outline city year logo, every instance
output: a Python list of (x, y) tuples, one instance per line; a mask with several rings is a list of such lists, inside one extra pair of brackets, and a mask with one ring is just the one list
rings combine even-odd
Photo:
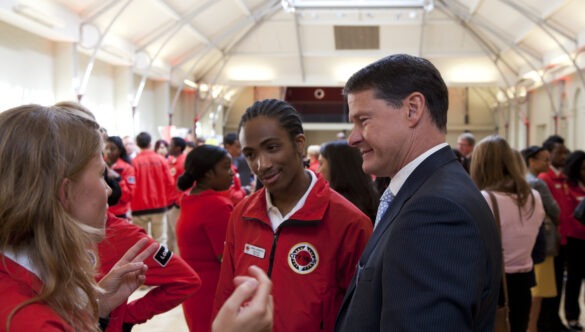
[(319, 261), (318, 253), (314, 246), (309, 243), (299, 243), (293, 246), (289, 252), (288, 257), (288, 262), (291, 269), (295, 272), (299, 274), (307, 274), (313, 272), (318, 265)]

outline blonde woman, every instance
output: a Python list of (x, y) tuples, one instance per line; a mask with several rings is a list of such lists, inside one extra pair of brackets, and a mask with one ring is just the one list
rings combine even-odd
[(103, 145), (98, 126), (89, 112), (70, 103), (63, 103), (58, 106), (46, 107), (35, 105), (20, 106), (0, 113), (0, 178), (2, 182), (0, 189), (0, 293), (2, 297), (0, 308), (0, 331), (38, 331), (47, 329), (53, 331), (99, 331), (98, 316), (106, 321), (110, 311), (127, 298), (143, 281), (146, 267), (141, 261), (153, 253), (157, 246), (152, 246), (138, 254), (145, 241), (137, 243), (97, 285), (94, 279), (95, 255), (91, 254), (95, 241), (103, 236), (108, 196), (111, 191), (102, 178), (105, 167), (101, 154)]
[[(511, 332), (526, 332), (528, 324), (531, 302), (530, 288), (534, 285), (532, 250), (535, 244), (539, 229), (544, 219), (545, 214), (539, 193), (531, 188), (527, 181), (520, 163), (516, 161), (513, 151), (505, 140), (498, 136), (489, 136), (476, 145), (472, 154), (470, 171), (471, 177), (483, 194), (495, 215), (497, 207), (500, 218), (502, 245), (510, 312), (509, 313)], [(493, 204), (490, 198), (490, 193), (494, 194), (497, 205)]]

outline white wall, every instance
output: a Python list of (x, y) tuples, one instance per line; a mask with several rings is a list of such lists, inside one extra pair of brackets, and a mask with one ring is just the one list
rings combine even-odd
[(0, 22), (0, 94), (0, 111), (24, 104), (35, 103), (48, 105), (55, 103), (54, 86), (54, 63), (52, 55), (53, 47), (52, 43), (29, 33)]
[[(27, 103), (50, 105), (63, 100), (77, 101), (76, 88), (89, 62), (89, 56), (75, 52), (75, 44), (62, 42), (55, 43), (1, 22), (0, 23), (0, 111)], [(168, 107), (172, 101), (171, 88), (167, 81), (154, 81), (148, 80), (137, 108), (136, 118), (133, 124), (131, 102), (142, 77), (132, 73), (132, 68), (116, 66), (97, 60), (94, 66), (81, 102), (94, 113), (99, 123), (107, 129), (110, 135), (135, 135), (142, 130), (152, 134), (154, 139), (159, 138), (159, 126), (166, 126), (168, 122)], [(189, 112), (188, 107), (181, 107), (184, 103), (180, 101), (176, 111), (174, 125), (191, 127), (193, 115), (183, 115)]]
[(499, 116), (507, 117), (511, 123), (517, 121), (516, 125), (511, 127), (511, 136), (518, 137), (518, 140), (510, 140), (513, 147), (520, 149), (530, 145), (540, 145), (549, 136), (555, 134), (560, 135), (565, 139), (565, 143), (570, 150), (585, 149), (585, 129), (583, 125), (585, 120), (585, 97), (583, 93), (585, 89), (582, 83), (575, 73), (560, 80), (548, 83), (548, 90), (543, 87), (529, 91), (526, 103), (518, 106), (527, 113), (529, 124), (527, 140), (522, 138), (525, 134), (523, 125), (520, 120), (512, 119), (518, 113), (504, 114), (500, 111)]

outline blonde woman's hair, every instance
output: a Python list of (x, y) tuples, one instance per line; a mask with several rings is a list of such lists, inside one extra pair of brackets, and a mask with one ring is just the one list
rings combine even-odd
[(98, 313), (97, 300), (98, 289), (94, 277), (94, 268), (87, 250), (92, 247), (95, 236), (94, 232), (71, 217), (60, 204), (58, 192), (62, 182), (67, 178), (74, 180), (79, 176), (93, 158), (100, 154), (103, 145), (98, 130), (99, 126), (93, 119), (91, 113), (84, 115), (70, 108), (55, 106), (25, 105), (0, 113), (0, 178), (2, 182), (0, 189), (0, 251), (11, 250), (15, 252), (26, 252), (33, 264), (39, 271), (43, 286), (39, 295), (18, 305), (9, 315), (6, 328), (10, 328), (10, 321), (19, 310), (32, 303), (43, 303), (49, 306), (77, 331), (99, 331), (97, 324)]
[(485, 138), (474, 148), (471, 160), (470, 173), (472, 179), (480, 190), (496, 191), (516, 195), (516, 200), (519, 207), (523, 207), (531, 199), (531, 211), (533, 210), (535, 202), (530, 186), (525, 178), (525, 170), (520, 156), (514, 156), (514, 152), (505, 139), (496, 135), (492, 135)]

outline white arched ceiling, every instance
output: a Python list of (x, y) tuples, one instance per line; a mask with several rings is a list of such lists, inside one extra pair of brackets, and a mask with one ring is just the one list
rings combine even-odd
[[(0, 0), (0, 19), (52, 40), (79, 42), (79, 50), (91, 55), (91, 44), (96, 42), (95, 31), (103, 33), (110, 26), (99, 47), (98, 58), (116, 65), (133, 66), (136, 72), (150, 78), (170, 81), (174, 86), (182, 85), (185, 78), (204, 83), (213, 83), (231, 86), (263, 85), (272, 86), (339, 86), (354, 71), (364, 65), (391, 53), (408, 53), (426, 57), (438, 66), (449, 85), (492, 86), (507, 90), (538, 85), (575, 71), (585, 60), (579, 53), (585, 45), (585, 0), (409, 0), (395, 1), (372, 0), (381, 7), (302, 9), (290, 12), (283, 9), (279, 0)], [(335, 26), (375, 27), (377, 45), (371, 49), (336, 49)], [(405, 8), (389, 8), (390, 4), (400, 2)], [(434, 6), (430, 11), (420, 7), (420, 3)], [(330, 1), (330, 3), (352, 3), (352, 1)], [(341, 38), (350, 38), (340, 33)]]

